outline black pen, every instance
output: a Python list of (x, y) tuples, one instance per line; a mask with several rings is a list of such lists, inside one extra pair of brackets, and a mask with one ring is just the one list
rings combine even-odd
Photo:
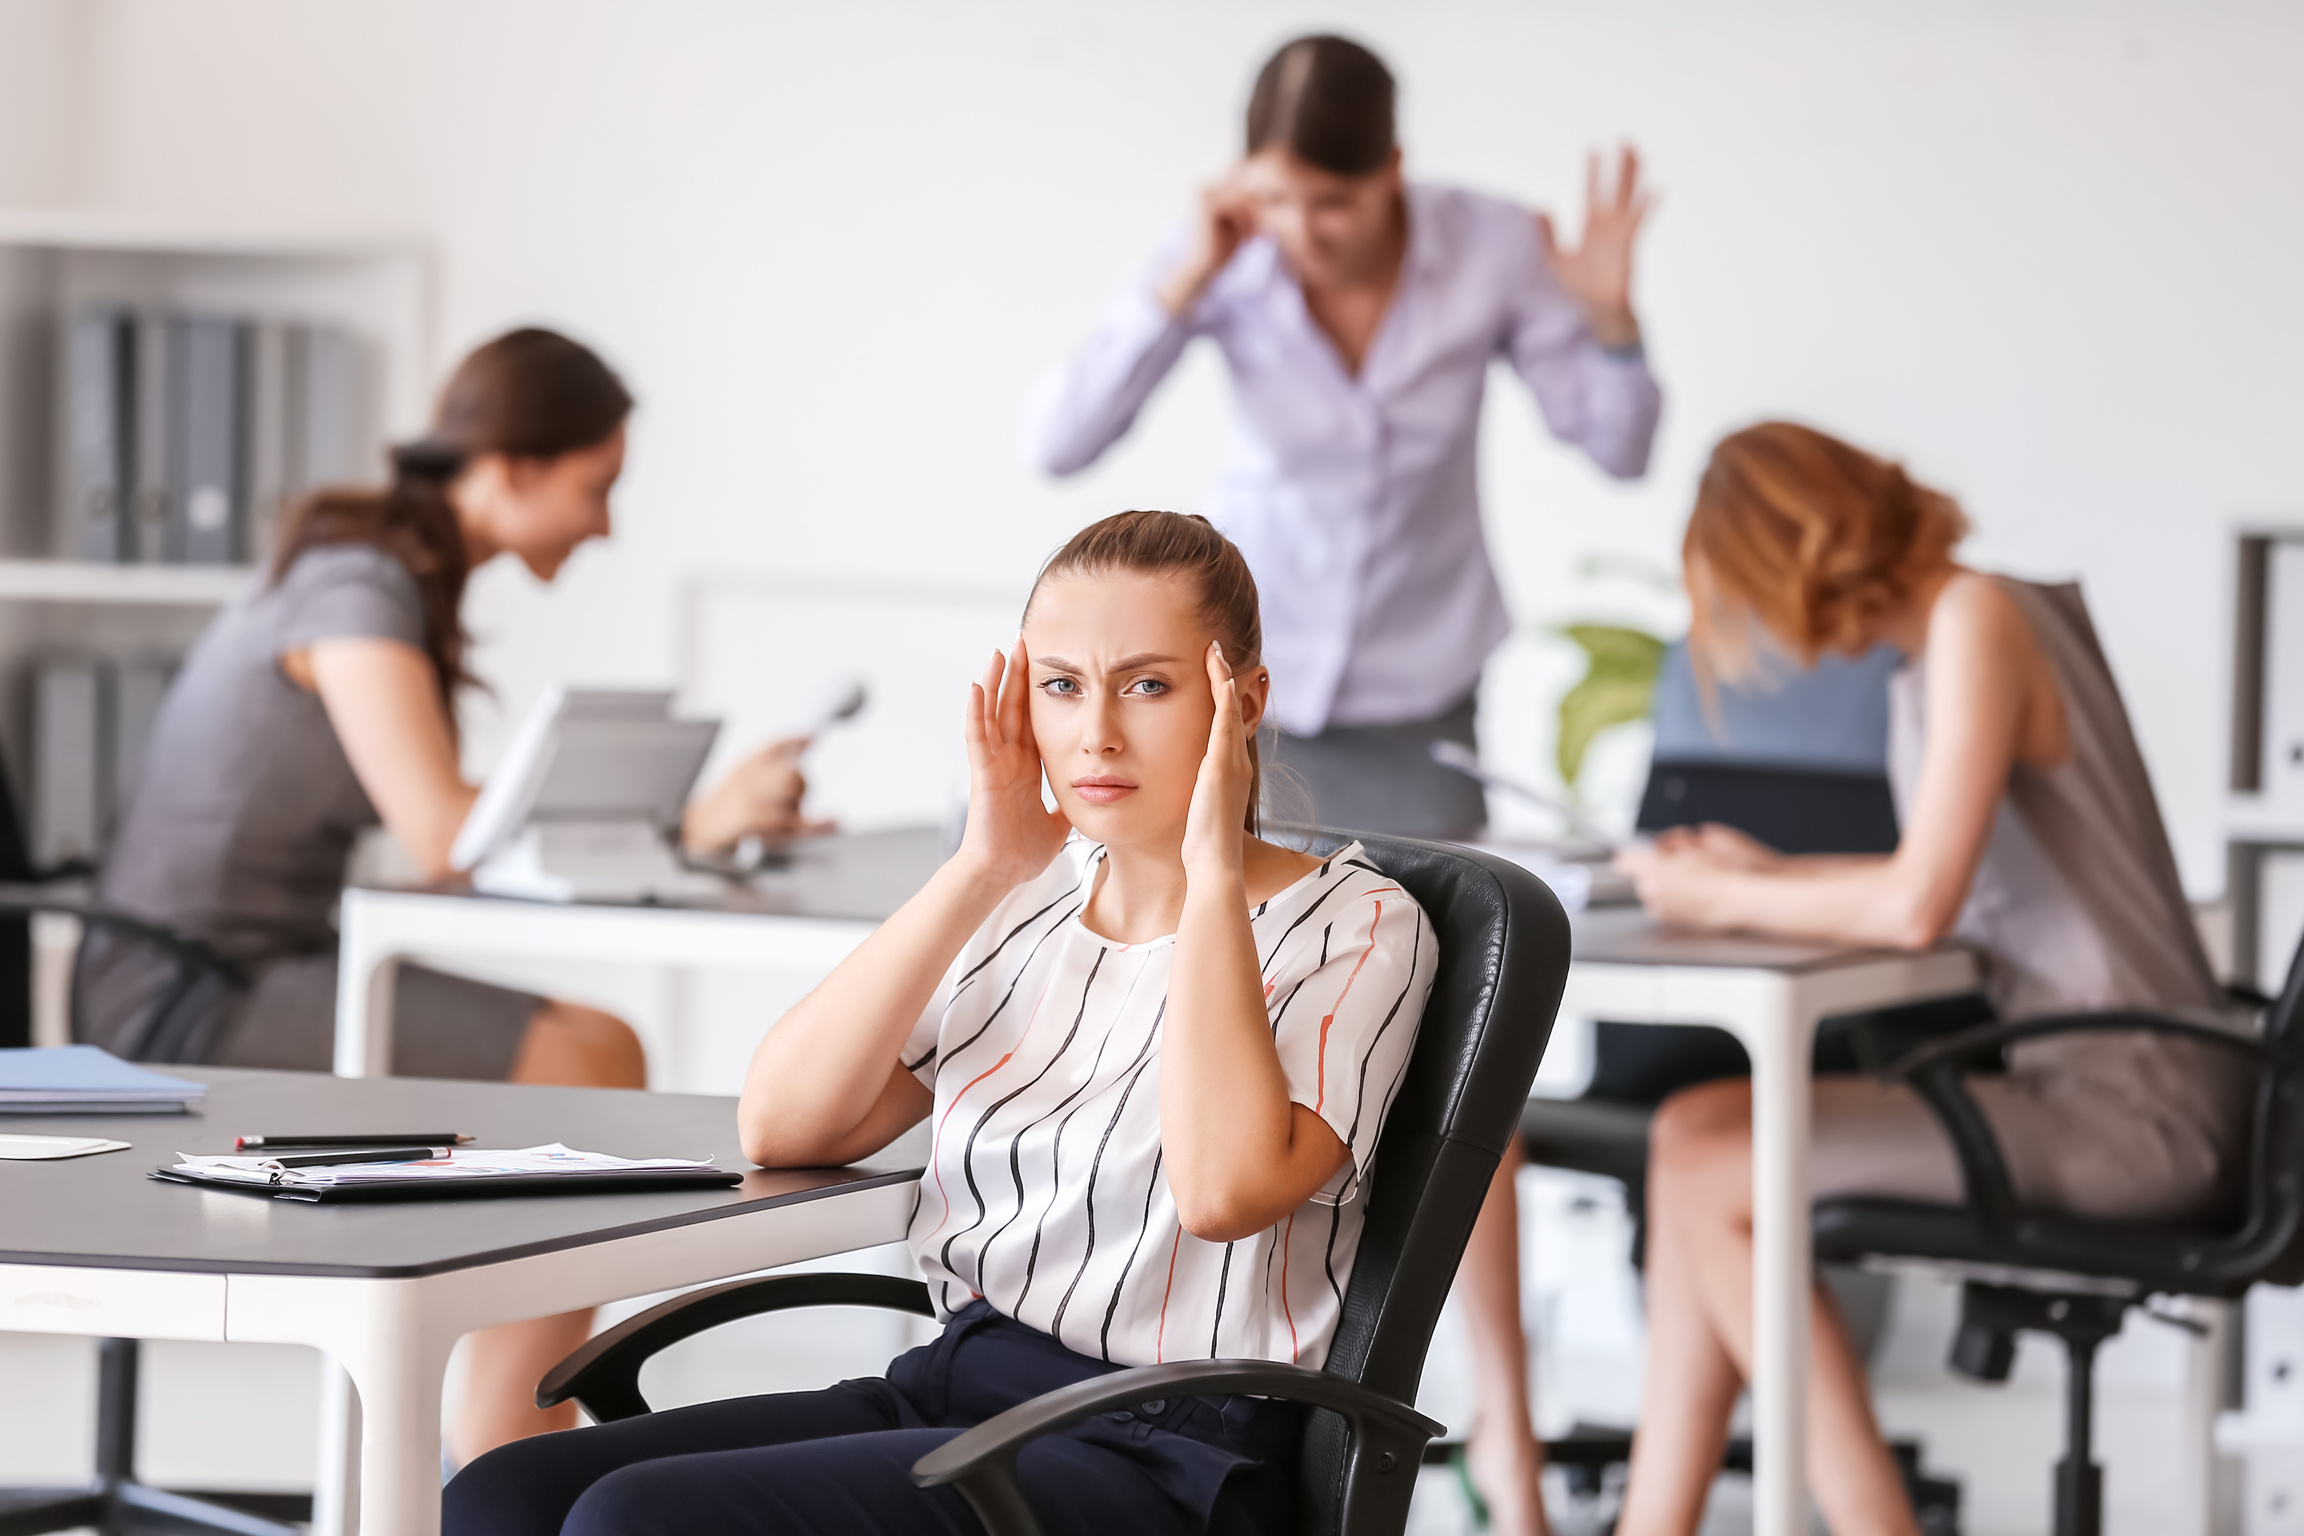
[(290, 1169), (342, 1165), (421, 1162), (449, 1158), (452, 1150), (445, 1146), (410, 1146), (359, 1151), (321, 1152), (265, 1159), (280, 1169)]
[(260, 1135), (235, 1137), (235, 1149), (242, 1152), (284, 1148), (307, 1149), (396, 1147), (418, 1144), (455, 1146), (469, 1144), (475, 1139), (467, 1134), (432, 1132), (389, 1132), (364, 1135)]

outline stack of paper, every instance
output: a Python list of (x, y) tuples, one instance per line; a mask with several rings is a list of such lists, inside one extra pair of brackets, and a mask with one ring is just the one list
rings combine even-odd
[(60, 1047), (0, 1049), (0, 1114), (67, 1115), (139, 1113), (180, 1113), (199, 1107), (207, 1091), (205, 1084), (151, 1072), (121, 1060), (94, 1046), (77, 1045)]
[(179, 1154), (177, 1165), (153, 1170), (154, 1176), (173, 1181), (243, 1188), (268, 1195), (305, 1200), (502, 1192), (538, 1193), (637, 1188), (727, 1186), (741, 1182), (738, 1174), (720, 1170), (712, 1159), (631, 1159), (575, 1150), (556, 1143), (514, 1150), (452, 1150), (447, 1157), (413, 1162), (284, 1166), (278, 1157)]

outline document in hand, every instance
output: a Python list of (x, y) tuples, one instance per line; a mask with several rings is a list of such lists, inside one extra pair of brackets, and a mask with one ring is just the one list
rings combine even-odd
[(179, 1154), (177, 1165), (153, 1169), (152, 1177), (308, 1202), (451, 1197), (492, 1194), (588, 1193), (621, 1190), (734, 1186), (742, 1176), (717, 1167), (713, 1160), (631, 1159), (575, 1150), (556, 1143), (515, 1150), (455, 1150), (446, 1158), (400, 1163), (353, 1163), (283, 1168), (276, 1158)]
[(207, 1091), (205, 1084), (146, 1071), (89, 1044), (57, 1047), (0, 1049), (0, 1114), (73, 1115), (129, 1113), (180, 1113), (200, 1106)]

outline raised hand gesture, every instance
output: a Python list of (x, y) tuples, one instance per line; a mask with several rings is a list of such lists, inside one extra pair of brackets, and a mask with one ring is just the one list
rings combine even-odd
[(971, 686), (963, 732), (972, 776), (967, 824), (959, 856), (1001, 881), (1015, 885), (1040, 874), (1057, 855), (1071, 827), (1063, 813), (1047, 809), (1042, 798), (1042, 763), (1032, 731), (1027, 696), (1029, 677), (1025, 644), (1019, 636), (1012, 663), (995, 650), (981, 682)]
[(1222, 180), (1202, 190), (1192, 218), (1190, 242), (1176, 267), (1162, 280), (1156, 292), (1157, 299), (1171, 315), (1181, 316), (1196, 304), (1239, 249), (1257, 230), (1257, 207), (1242, 186), (1237, 165)]
[(1630, 301), (1633, 248), (1642, 223), (1654, 204), (1653, 196), (1639, 186), (1639, 157), (1628, 145), (1621, 152), (1612, 194), (1603, 191), (1599, 153), (1588, 154), (1586, 220), (1580, 244), (1573, 249), (1562, 248), (1549, 215), (1537, 214), (1539, 238), (1546, 264), (1583, 310), (1597, 338), (1605, 345), (1628, 345), (1638, 340), (1639, 329)]
[(1218, 643), (1211, 641), (1205, 659), (1215, 706), (1209, 738), (1188, 811), (1182, 854), (1187, 876), (1228, 873), (1237, 879), (1244, 856), (1244, 836), (1254, 771), (1234, 674)]

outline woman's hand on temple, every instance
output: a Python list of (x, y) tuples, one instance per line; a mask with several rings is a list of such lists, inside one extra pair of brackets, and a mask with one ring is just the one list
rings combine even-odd
[(1240, 186), (1237, 167), (1216, 184), (1203, 189), (1193, 217), (1191, 238), (1184, 256), (1156, 290), (1156, 299), (1171, 315), (1180, 317), (1196, 305), (1242, 244), (1257, 232), (1256, 206)]
[(1042, 795), (1043, 766), (1030, 723), (1028, 656), (1020, 636), (1012, 662), (995, 650), (981, 682), (971, 685), (964, 732), (972, 779), (967, 824), (957, 859), (966, 861), (982, 874), (1011, 887), (1039, 874), (1059, 852), (1071, 827), (1066, 816), (1045, 806)]
[(1211, 641), (1205, 659), (1215, 706), (1207, 749), (1199, 768), (1183, 837), (1182, 858), (1188, 874), (1228, 872), (1237, 879), (1242, 867), (1245, 828), (1255, 771), (1233, 671), (1217, 642)]
[(1572, 251), (1561, 246), (1549, 215), (1537, 214), (1539, 239), (1547, 265), (1584, 312), (1597, 340), (1608, 346), (1636, 345), (1641, 335), (1630, 302), (1633, 248), (1642, 223), (1654, 204), (1653, 196), (1639, 187), (1639, 157), (1629, 145), (1622, 150), (1612, 197), (1604, 197), (1598, 152), (1588, 155), (1586, 220), (1581, 243)]
[(691, 852), (708, 853), (728, 849), (746, 836), (775, 837), (816, 834), (832, 830), (832, 822), (806, 818), (800, 810), (807, 784), (798, 764), (811, 738), (795, 737), (772, 742), (741, 762), (710, 793), (689, 804), (683, 816), (682, 841)]

